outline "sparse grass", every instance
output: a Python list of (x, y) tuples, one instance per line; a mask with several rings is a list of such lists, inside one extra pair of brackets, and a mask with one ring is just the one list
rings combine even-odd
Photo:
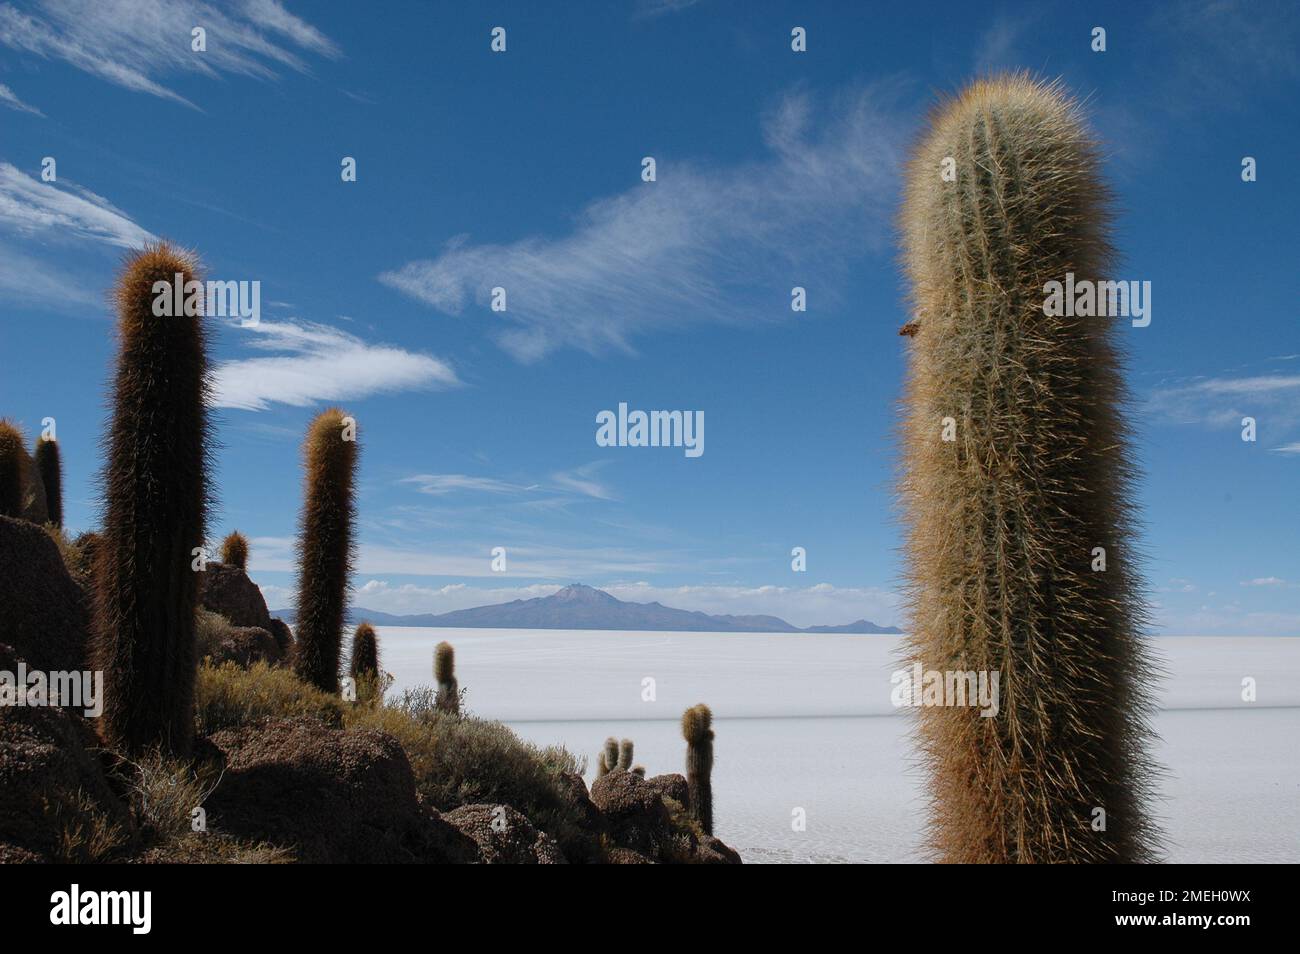
[(200, 734), (209, 735), (221, 729), (257, 723), (272, 717), (311, 716), (335, 728), (343, 725), (345, 704), (337, 697), (308, 685), (287, 669), (269, 667), (265, 662), (258, 662), (246, 669), (229, 662), (217, 667), (206, 664), (200, 666), (196, 683), (196, 728)]
[(233, 625), (221, 614), (200, 608), (196, 614), (196, 654), (200, 661), (215, 655), (221, 643), (231, 632)]
[(55, 820), (59, 835), (54, 850), (54, 862), (59, 863), (102, 863), (110, 860), (129, 840), (127, 833), (107, 816), (96, 802), (83, 792), (78, 792), (76, 801), (62, 799), (47, 806), (47, 811)]

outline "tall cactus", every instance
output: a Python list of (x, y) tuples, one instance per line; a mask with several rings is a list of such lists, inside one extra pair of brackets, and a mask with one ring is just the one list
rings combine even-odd
[(222, 563), (246, 571), (249, 548), (247, 539), (243, 534), (236, 530), (227, 535), (223, 540), (220, 559)]
[(61, 458), (57, 441), (43, 436), (37, 440), (34, 453), (34, 460), (38, 475), (44, 489), (48, 522), (61, 529), (63, 523)]
[(455, 662), (454, 649), (450, 643), (443, 641), (435, 647), (434, 672), (437, 689), (435, 704), (439, 710), (458, 714), (460, 706), (459, 686), (455, 674)]
[(690, 813), (707, 834), (713, 835), (713, 804), (711, 778), (713, 762), (713, 746), (712, 713), (708, 706), (702, 703), (685, 710), (682, 719), (682, 732), (688, 746), (686, 763)]
[(327, 692), (338, 692), (341, 640), (346, 611), (347, 590), (354, 554), (353, 527), (355, 516), (353, 493), (358, 453), (354, 420), (335, 407), (321, 412), (311, 423), (304, 444), (305, 470), (305, 490), (298, 547), (299, 581), (294, 669), (299, 677)]
[(22, 434), (18, 427), (8, 420), (0, 419), (0, 515), (17, 519), (22, 516), (24, 499), (23, 476), (24, 441)]
[(99, 548), (94, 654), (104, 677), (104, 711), (100, 728), (109, 744), (133, 754), (158, 746), (181, 755), (191, 748), (193, 729), (193, 691), (196, 664), (195, 619), (199, 585), (194, 553), (205, 538), (209, 428), (206, 406), (206, 333), (201, 316), (158, 317), (153, 312), (155, 282), (171, 283), (178, 272), (186, 282), (194, 279), (198, 265), (193, 255), (164, 243), (151, 246), (128, 262), (116, 289), (119, 339), (110, 428), (106, 443), (103, 530)]
[(1144, 813), (1153, 771), (1148, 759), (1149, 668), (1139, 639), (1144, 620), (1129, 494), (1134, 475), (1119, 407), (1125, 394), (1110, 320), (1048, 315), (1047, 283), (1103, 279), (1113, 260), (1109, 239), (1109, 196), (1099, 174), (1098, 150), (1073, 102), (1061, 87), (1016, 75), (976, 82), (937, 111), (909, 166), (902, 223), (914, 313), (903, 333), (911, 335), (902, 497), (907, 508), (911, 653), (928, 670), (998, 674), (1000, 701), (992, 718), (973, 705), (919, 708), (919, 736), (930, 774), (931, 839), (940, 860), (952, 862), (1135, 862), (1152, 857), (1154, 832)]

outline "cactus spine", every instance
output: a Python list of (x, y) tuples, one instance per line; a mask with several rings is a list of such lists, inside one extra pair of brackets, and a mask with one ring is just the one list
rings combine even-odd
[(221, 563), (236, 567), (241, 570), (247, 570), (248, 549), (249, 550), (247, 538), (238, 531), (233, 531), (223, 540), (221, 552)]
[(358, 452), (354, 420), (335, 407), (321, 412), (311, 423), (304, 444), (305, 472), (305, 493), (298, 544), (299, 582), (294, 670), (301, 678), (327, 692), (338, 692), (341, 640), (346, 611), (347, 589), (354, 553), (353, 526), (355, 514), (353, 492)]
[(24, 443), (21, 431), (8, 420), (0, 419), (0, 515), (17, 519), (22, 516), (24, 500), (23, 483), (23, 467)]
[(455, 714), (459, 713), (460, 705), (459, 688), (455, 673), (455, 660), (454, 649), (450, 643), (443, 641), (435, 647), (434, 670), (435, 680), (437, 685), (436, 706), (439, 710)]
[[(978, 706), (919, 707), (919, 735), (930, 773), (931, 838), (940, 860), (952, 862), (1136, 862), (1150, 859), (1154, 834), (1143, 812), (1149, 795), (1147, 663), (1139, 641), (1144, 615), (1129, 528), (1132, 469), (1125, 447), (1120, 366), (1107, 318), (1047, 315), (1048, 282), (1103, 279), (1110, 265), (1108, 194), (1100, 179), (1098, 153), (1075, 104), (1060, 87), (1016, 75), (977, 82), (937, 111), (910, 164), (902, 221), (906, 266), (913, 288), (902, 497), (907, 507), (911, 652), (927, 671), (999, 673), (999, 714), (982, 718)], [(1105, 548), (1106, 569), (1093, 571), (1094, 546)], [(940, 170), (955, 159), (956, 181), (945, 181)]]
[(198, 264), (192, 255), (164, 243), (151, 246), (128, 262), (116, 288), (119, 341), (110, 430), (106, 442), (103, 531), (98, 550), (98, 577), (94, 651), (97, 668), (104, 672), (104, 712), (100, 725), (107, 742), (132, 754), (158, 746), (180, 755), (189, 751), (193, 733), (193, 691), (196, 664), (195, 621), (199, 578), (194, 566), (194, 552), (204, 541), (207, 502), (208, 424), (206, 405), (206, 334), (201, 316), (156, 317), (152, 309), (155, 282), (171, 283), (178, 272), (186, 282), (194, 279)]
[(702, 703), (685, 710), (682, 719), (682, 734), (688, 745), (686, 763), (690, 814), (707, 834), (713, 835), (713, 805), (711, 779), (714, 733), (711, 727), (712, 715), (708, 706)]
[(34, 458), (36, 468), (45, 492), (47, 520), (57, 528), (61, 528), (63, 523), (62, 498), (61, 461), (57, 441), (43, 436), (36, 443)]

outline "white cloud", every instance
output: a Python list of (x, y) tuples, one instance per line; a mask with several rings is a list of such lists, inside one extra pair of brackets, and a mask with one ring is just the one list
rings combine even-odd
[(1148, 403), (1149, 409), (1165, 419), (1177, 423), (1196, 423), (1212, 427), (1239, 427), (1243, 416), (1251, 416), (1274, 427), (1288, 427), (1295, 423), (1300, 405), (1300, 375), (1284, 375), (1272, 374), (1232, 378), (1226, 377), (1195, 379), (1155, 390)]
[(44, 114), (38, 109), (24, 102), (6, 85), (0, 83), (0, 103), (10, 108), (18, 111), (32, 114), (37, 116), (44, 117)]
[(1271, 448), (1272, 452), (1287, 454), (1300, 454), (1300, 442), (1297, 442), (1283, 445), (1277, 447)]
[(1278, 577), (1270, 576), (1269, 577), (1255, 578), (1248, 581), (1242, 581), (1239, 585), (1250, 587), (1265, 587), (1294, 588), (1300, 584), (1290, 583)]
[[(572, 231), (558, 238), (529, 237), (505, 244), (475, 244), (463, 236), (451, 240), (434, 259), (414, 261), (380, 276), (381, 281), (445, 313), (460, 313), (470, 302), (486, 303), (494, 286), (506, 288), (508, 309), (499, 316), (510, 325), (497, 335), (500, 345), (520, 361), (534, 361), (559, 348), (572, 347), (596, 354), (611, 350), (630, 352), (637, 335), (694, 321), (748, 322), (788, 317), (791, 286), (813, 287), (811, 308), (832, 303), (845, 264), (887, 238), (903, 130), (881, 105), (891, 94), (875, 87), (842, 100), (825, 121), (815, 123), (812, 99), (801, 92), (787, 96), (762, 124), (768, 153), (763, 159), (715, 169), (658, 155), (657, 182), (637, 184), (621, 194), (595, 201), (582, 210)], [(630, 160), (629, 178), (637, 177), (639, 156)]]
[[(277, 39), (304, 51), (332, 58), (341, 55), (335, 44), (313, 27), (284, 9), (279, 0), (244, 0), (219, 5), (190, 0), (40, 0), (38, 13), (28, 14), (7, 3), (0, 4), (0, 42), (18, 51), (63, 61), (111, 83), (196, 108), (192, 102), (158, 81), (163, 75), (189, 72), (212, 78), (226, 72), (268, 80), (276, 77), (275, 66), (306, 73), (309, 68), (301, 56)], [(191, 29), (201, 25), (207, 32), (207, 51), (191, 51)]]
[(300, 407), (328, 402), (360, 399), (374, 394), (459, 386), (459, 381), (451, 366), (436, 358), (389, 345), (367, 343), (355, 335), (328, 326), (307, 322), (262, 322), (245, 330), (256, 336), (247, 342), (251, 348), (281, 353), (221, 362), (214, 371), (213, 406), (262, 411), (275, 402)]
[(506, 482), (492, 478), (457, 474), (420, 474), (401, 479), (400, 483), (415, 484), (420, 493), (437, 496), (463, 491), (499, 494), (515, 494), (535, 489), (536, 485), (528, 486)]
[(600, 500), (611, 500), (615, 498), (614, 492), (605, 484), (596, 478), (596, 473), (609, 462), (602, 461), (589, 464), (570, 470), (552, 474), (551, 480), (561, 489)]
[(36, 234), (57, 239), (90, 239), (123, 248), (136, 248), (155, 238), (152, 234), (139, 226), (105, 199), (88, 190), (74, 186), (67, 188), (29, 176), (10, 163), (0, 161), (0, 227), (27, 237)]

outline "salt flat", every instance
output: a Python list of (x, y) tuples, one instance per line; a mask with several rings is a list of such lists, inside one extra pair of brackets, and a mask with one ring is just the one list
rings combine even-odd
[[(685, 749), (676, 723), (685, 707), (704, 700), (714, 709), (717, 735), (714, 783), (718, 834), (751, 861), (924, 862), (922, 780), (909, 738), (913, 714), (892, 705), (890, 674), (903, 667), (898, 636), (422, 629), (383, 626), (380, 630), (383, 667), (395, 676), (395, 689), (431, 682), (432, 648), (443, 638), (456, 645), (458, 677), (474, 714), (507, 722), (522, 736), (542, 744), (560, 743), (593, 759), (606, 735), (632, 738), (648, 772), (681, 771)], [(1168, 834), (1167, 860), (1178, 862), (1300, 862), (1300, 761), (1294, 740), (1300, 735), (1300, 638), (1161, 637), (1149, 641), (1164, 677), (1155, 689), (1157, 758), (1166, 769), (1157, 810)], [(1256, 702), (1241, 700), (1244, 677), (1256, 680)], [(806, 831), (791, 830), (794, 809), (804, 809)]]

